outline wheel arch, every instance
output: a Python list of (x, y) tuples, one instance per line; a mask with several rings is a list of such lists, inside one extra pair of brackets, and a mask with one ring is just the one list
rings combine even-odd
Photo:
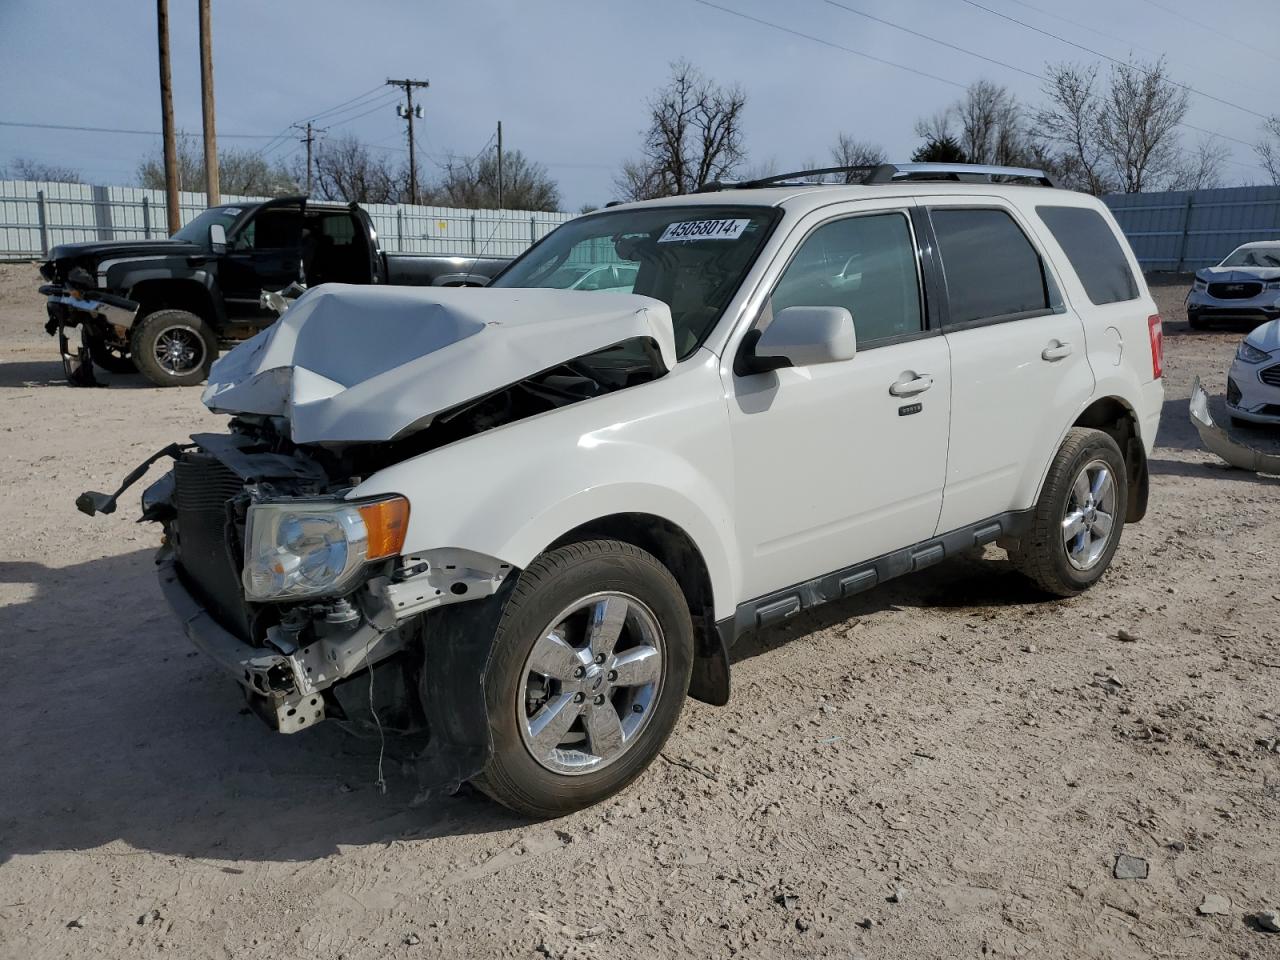
[(1140, 422), (1132, 406), (1119, 396), (1107, 396), (1093, 400), (1077, 417), (1071, 426), (1096, 429), (1108, 434), (1115, 440), (1125, 460), (1128, 485), (1128, 498), (1125, 517), (1126, 524), (1139, 521), (1146, 515), (1149, 497), (1149, 475), (1146, 455), (1140, 432)]
[(139, 319), (149, 313), (164, 309), (180, 309), (192, 312), (215, 328), (221, 325), (223, 314), (219, 298), (214, 295), (210, 288), (210, 282), (194, 277), (182, 279), (167, 276), (138, 279), (130, 288), (129, 297), (141, 304), (137, 315)]
[(606, 515), (583, 523), (564, 533), (545, 548), (551, 550), (569, 543), (592, 539), (611, 539), (631, 544), (655, 556), (673, 576), (685, 597), (698, 641), (689, 693), (695, 699), (715, 705), (723, 705), (729, 698), (729, 662), (727, 648), (715, 625), (712, 575), (702, 551), (691, 535), (672, 521), (653, 514), (629, 512)]

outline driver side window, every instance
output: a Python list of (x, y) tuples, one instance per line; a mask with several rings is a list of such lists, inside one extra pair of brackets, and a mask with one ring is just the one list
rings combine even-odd
[(778, 281), (770, 302), (773, 315), (787, 306), (843, 306), (852, 313), (859, 350), (925, 329), (915, 247), (907, 216), (897, 212), (850, 217), (821, 225), (806, 238)]

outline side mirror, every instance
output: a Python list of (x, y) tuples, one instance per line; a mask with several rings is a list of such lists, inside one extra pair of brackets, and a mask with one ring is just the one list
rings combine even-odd
[(764, 372), (790, 366), (806, 366), (852, 359), (856, 352), (856, 340), (852, 315), (847, 308), (823, 306), (791, 306), (778, 311), (768, 327), (754, 336), (754, 343), (748, 343), (745, 364), (747, 371), (753, 373)]
[(227, 245), (225, 228), (220, 224), (215, 223), (209, 227), (209, 237), (210, 247), (213, 253), (220, 255), (226, 253)]

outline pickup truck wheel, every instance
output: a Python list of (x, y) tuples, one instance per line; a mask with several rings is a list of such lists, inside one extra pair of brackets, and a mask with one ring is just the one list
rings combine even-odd
[(138, 370), (157, 386), (195, 386), (205, 380), (218, 352), (217, 340), (206, 322), (193, 312), (176, 309), (163, 309), (147, 315), (135, 324), (131, 339), (131, 353)]
[(692, 626), (685, 598), (670, 573), (655, 557), (629, 544), (613, 541), (588, 541), (564, 546), (541, 556), (521, 573), (497, 628), (485, 689), (493, 739), (493, 757), (475, 785), (499, 802), (520, 813), (537, 817), (555, 817), (603, 800), (632, 782), (658, 754), (678, 719), (688, 688), (694, 647)]
[(102, 336), (90, 336), (87, 341), (91, 358), (96, 365), (109, 372), (119, 374), (129, 374), (137, 371), (128, 346), (118, 343), (110, 342)]
[(1054, 459), (1037, 505), (1032, 528), (1020, 547), (1010, 552), (1010, 559), (1020, 571), (1048, 593), (1062, 598), (1077, 595), (1099, 580), (1109, 565), (1121, 538), (1128, 499), (1126, 466), (1120, 450), (1113, 438), (1100, 430), (1072, 427)]

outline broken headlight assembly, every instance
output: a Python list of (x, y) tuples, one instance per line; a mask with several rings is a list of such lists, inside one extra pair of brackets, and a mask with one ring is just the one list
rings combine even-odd
[(401, 496), (360, 503), (299, 500), (255, 503), (248, 510), (245, 537), (245, 561), (242, 579), (246, 598), (251, 601), (278, 601), (345, 593), (354, 586), (368, 562), (400, 555), (409, 517), (409, 502)]
[(1236, 356), (1240, 361), (1251, 364), (1261, 363), (1269, 358), (1270, 354), (1253, 346), (1246, 341), (1242, 341), (1237, 351)]

